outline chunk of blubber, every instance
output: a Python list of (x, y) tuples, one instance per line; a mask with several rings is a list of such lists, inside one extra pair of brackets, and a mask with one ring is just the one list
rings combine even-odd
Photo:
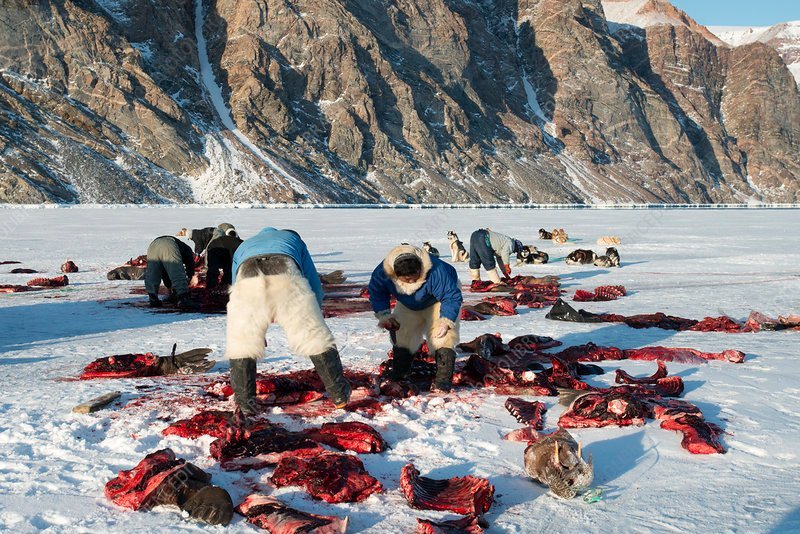
[(121, 393), (119, 391), (115, 391), (100, 396), (78, 405), (74, 407), (72, 411), (76, 413), (86, 414), (95, 412), (106, 406), (115, 400), (121, 397)]

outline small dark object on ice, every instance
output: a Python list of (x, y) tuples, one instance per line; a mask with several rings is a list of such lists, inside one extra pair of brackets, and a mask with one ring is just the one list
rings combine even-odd
[(0, 265), (14, 264), (18, 264), (23, 263), (19, 261), (15, 261), (11, 260), (12, 261), (0, 261)]
[(460, 519), (454, 520), (435, 522), (431, 520), (421, 519), (417, 518), (417, 527), (416, 534), (481, 534), (484, 532), (480, 524), (480, 520), (474, 516), (467, 516)]
[(332, 272), (325, 274), (319, 274), (320, 281), (323, 286), (334, 285), (339, 285), (344, 283), (347, 279), (342, 270), (336, 270)]
[(507, 399), (505, 406), (509, 412), (518, 422), (531, 427), (537, 430), (542, 430), (544, 426), (543, 423), (543, 416), (546, 411), (546, 407), (543, 402), (535, 401), (526, 401), (522, 399), (512, 397)]
[(35, 274), (39, 272), (33, 269), (23, 268), (15, 268), (10, 271), (9, 270), (10, 274)]
[(271, 483), (277, 487), (292, 486), (301, 486), (313, 497), (330, 503), (359, 502), (364, 500), (374, 493), (383, 492), (382, 485), (365, 470), (361, 461), (355, 456), (338, 453), (324, 453), (306, 458), (288, 454), (281, 459), (270, 478)]
[(419, 476), (420, 472), (411, 463), (403, 467), (401, 474), (400, 483), (401, 489), (411, 507), (416, 509), (450, 511), (460, 514), (479, 516), (487, 512), (493, 503), (494, 487), (488, 480), (470, 475), (442, 480)]
[(302, 533), (319, 534), (345, 534), (348, 523), (348, 518), (343, 519), (332, 516), (323, 516), (300, 511), (287, 506), (275, 498), (259, 494), (250, 494), (242, 503), (236, 507), (236, 511), (245, 517), (248, 522), (260, 528), (275, 534), (298, 534)]
[(73, 261), (69, 260), (68, 260), (63, 264), (62, 264), (60, 268), (61, 272), (66, 273), (74, 273), (79, 272), (79, 268), (78, 267)]
[(562, 428), (551, 434), (540, 437), (526, 448), (524, 455), (525, 472), (536, 481), (548, 487), (557, 496), (566, 499), (575, 497), (579, 489), (589, 486), (593, 479), (593, 468), (591, 454), (587, 462), (583, 460), (581, 447), (566, 429)]
[(52, 278), (36, 278), (29, 281), (27, 283), (28, 286), (39, 287), (63, 287), (69, 285), (69, 278), (65, 275), (60, 276)]

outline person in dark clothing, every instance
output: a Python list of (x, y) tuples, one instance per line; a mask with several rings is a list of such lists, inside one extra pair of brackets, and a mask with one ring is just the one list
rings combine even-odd
[(232, 265), (234, 253), (243, 241), (234, 233), (233, 235), (222, 235), (211, 240), (206, 250), (206, 260), (207, 272), (206, 285), (207, 289), (214, 289), (220, 284), (219, 279), (220, 272), (222, 272), (222, 279), (221, 283), (223, 286), (232, 284)]
[(182, 228), (175, 236), (189, 238), (194, 244), (194, 250), (195, 254), (200, 255), (204, 254), (210, 242), (221, 233), (223, 235), (236, 235), (235, 227), (229, 223), (222, 223), (215, 227), (207, 227), (200, 229), (190, 229)]
[(155, 307), (161, 306), (158, 294), (161, 282), (170, 290), (169, 300), (176, 302), (180, 308), (185, 309), (197, 308), (197, 304), (192, 299), (189, 292), (189, 284), (194, 272), (194, 253), (190, 247), (173, 236), (161, 236), (152, 241), (148, 248), (147, 255), (147, 265), (144, 279), (150, 306)]
[(511, 254), (522, 252), (523, 244), (518, 240), (505, 235), (486, 229), (479, 229), (472, 233), (470, 241), (470, 257), (469, 264), (472, 281), (480, 280), (480, 269), (482, 265), (486, 269), (489, 280), (496, 284), (502, 284), (501, 277), (511, 276), (510, 258)]
[[(374, 270), (368, 286), (371, 305), (380, 327), (395, 332), (395, 341), (390, 379), (403, 380), (410, 371), (414, 355), (420, 347), (424, 336), (435, 355), (437, 370), (432, 390), (446, 392), (451, 389), (456, 354), (454, 350), (459, 340), (459, 314), (463, 299), (460, 285), (455, 268), (419, 248), (407, 245), (401, 245), (391, 250), (386, 257)], [(391, 297), (396, 297), (395, 310), (391, 310)]]

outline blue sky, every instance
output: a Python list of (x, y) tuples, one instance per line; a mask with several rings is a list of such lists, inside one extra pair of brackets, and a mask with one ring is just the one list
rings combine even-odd
[(770, 26), (780, 22), (800, 20), (800, 0), (671, 0), (672, 4), (686, 12), (701, 24), (709, 26)]

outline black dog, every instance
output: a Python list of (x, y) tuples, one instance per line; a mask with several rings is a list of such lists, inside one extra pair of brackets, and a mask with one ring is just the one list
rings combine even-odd
[(546, 252), (540, 251), (535, 247), (526, 245), (522, 247), (521, 252), (517, 253), (517, 265), (526, 264), (532, 265), (533, 264), (546, 264), (549, 260), (549, 256)]
[(594, 261), (594, 265), (600, 267), (620, 267), (620, 257), (617, 249), (613, 247), (608, 247), (606, 251), (605, 255), (597, 257)]
[(569, 254), (565, 260), (568, 265), (584, 265), (593, 264), (597, 258), (596, 254), (592, 250), (578, 249)]
[(440, 257), (440, 254), (438, 250), (429, 243), (431, 242), (424, 242), (422, 248), (432, 256), (436, 257)]
[(539, 228), (539, 239), (544, 240), (552, 240), (553, 236), (554, 235), (550, 232), (549, 232), (543, 228)]

